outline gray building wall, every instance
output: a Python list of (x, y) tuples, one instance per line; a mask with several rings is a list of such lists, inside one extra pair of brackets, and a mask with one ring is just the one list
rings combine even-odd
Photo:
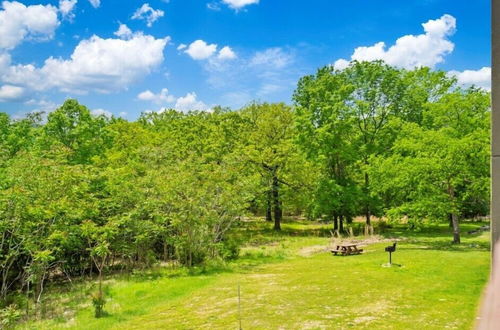
[(492, 247), (500, 238), (500, 151), (500, 0), (492, 0), (492, 85), (492, 147), (491, 149), (492, 153), (491, 176), (492, 180), (491, 185), (491, 221)]

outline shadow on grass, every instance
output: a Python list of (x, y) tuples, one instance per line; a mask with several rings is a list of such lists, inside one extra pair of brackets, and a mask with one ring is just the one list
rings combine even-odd
[(226, 273), (245, 273), (251, 271), (257, 266), (286, 260), (286, 256), (279, 252), (273, 252), (269, 255), (257, 252), (250, 253), (242, 253), (238, 258), (224, 262), (211, 262), (191, 267), (177, 266), (166, 269), (160, 266), (135, 272), (130, 274), (125, 274), (118, 276), (114, 276), (115, 279), (124, 279), (128, 281), (132, 281), (137, 283), (146, 282), (163, 278), (172, 278), (191, 277), (208, 276)]
[[(282, 221), (281, 230), (273, 230), (273, 223), (261, 220), (257, 220), (239, 225), (241, 226), (234, 233), (251, 246), (255, 246), (295, 237), (331, 237), (333, 234), (333, 224), (328, 222), (322, 221), (321, 222), (304, 220), (299, 221), (295, 220), (286, 220)], [(355, 236), (362, 234), (364, 225), (365, 224), (359, 223), (344, 224), (346, 230), (349, 226), (351, 228)], [(344, 236), (348, 236), (347, 231)]]
[(482, 232), (474, 234), (467, 234), (468, 231), (477, 229), (486, 224), (482, 222), (476, 222), (474, 223), (465, 223), (461, 224), (461, 244), (453, 244), (452, 239), (453, 235), (452, 230), (447, 224), (440, 224), (430, 225), (416, 230), (410, 230), (400, 225), (394, 228), (390, 231), (382, 235), (387, 238), (398, 238), (403, 240), (406, 244), (417, 245), (415, 246), (401, 246), (400, 249), (423, 250), (453, 251), (460, 252), (490, 251), (490, 243), (488, 239), (485, 239)]
[(466, 252), (490, 251), (490, 243), (482, 241), (470, 241), (464, 242), (460, 244), (454, 244), (450, 241), (443, 241), (421, 240), (406, 240), (405, 243), (409, 243), (413, 245), (420, 245), (418, 246), (411, 246), (407, 247), (403, 246), (399, 249), (406, 250), (436, 250), (443, 251)]

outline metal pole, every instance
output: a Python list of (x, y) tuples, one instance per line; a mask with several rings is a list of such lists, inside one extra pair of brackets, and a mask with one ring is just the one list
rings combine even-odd
[(491, 209), (490, 213), (491, 219), (491, 236), (492, 254), (495, 254), (494, 246), (500, 239), (500, 0), (492, 0), (491, 5), (491, 26), (492, 36), (491, 34), (492, 51), (491, 55), (492, 67), (491, 99), (492, 103), (491, 112), (492, 125), (491, 130), (491, 140), (492, 144), (491, 149)]
[(241, 298), (240, 287), (240, 283), (238, 283), (238, 310), (239, 326), (239, 330), (242, 330), (241, 310)]

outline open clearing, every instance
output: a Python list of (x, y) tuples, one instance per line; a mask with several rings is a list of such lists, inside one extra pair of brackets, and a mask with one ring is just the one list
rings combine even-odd
[[(283, 234), (276, 234), (263, 228), (269, 224), (252, 224), (251, 228), (241, 228), (255, 242), (242, 250), (240, 260), (224, 267), (211, 267), (188, 274), (180, 270), (161, 269), (129, 278), (117, 276), (108, 280), (110, 298), (105, 308), (109, 315), (101, 319), (94, 319), (88, 299), (83, 303), (67, 303), (80, 311), (73, 315), (67, 311), (58, 318), (23, 326), (32, 329), (72, 328), (91, 329), (238, 329), (238, 283), (241, 289), (241, 320), (243, 329), (339, 329), (348, 328), (371, 329), (471, 329), (475, 321), (481, 293), (488, 276), (489, 267), (488, 232), (477, 236), (465, 235), (461, 246), (450, 245), (449, 229), (444, 225), (428, 227), (420, 232), (411, 232), (401, 228), (392, 229), (383, 235), (401, 239), (392, 261), (403, 266), (386, 268), (380, 266), (387, 262), (388, 256), (384, 251), (387, 241), (367, 245), (362, 255), (335, 258), (326, 250), (331, 240), (325, 234), (327, 227), (294, 222), (284, 224)], [(463, 224), (464, 232), (483, 223)], [(68, 293), (67, 300), (76, 299)]]

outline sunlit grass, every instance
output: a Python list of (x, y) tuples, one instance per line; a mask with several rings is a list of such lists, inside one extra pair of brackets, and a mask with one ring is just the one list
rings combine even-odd
[[(459, 246), (451, 244), (450, 229), (444, 225), (425, 227), (417, 233), (401, 227), (392, 228), (383, 234), (386, 239), (396, 238), (400, 241), (392, 260), (403, 266), (387, 268), (380, 266), (388, 261), (384, 249), (388, 241), (367, 245), (364, 254), (350, 257), (334, 257), (326, 250), (331, 240), (328, 234), (330, 225), (314, 224), (301, 221), (283, 224), (284, 232), (276, 233), (269, 229), (272, 225), (261, 222), (251, 222), (239, 229), (249, 244), (242, 248), (239, 259), (228, 264), (215, 263), (192, 270), (163, 268), (130, 276), (116, 276), (107, 281), (110, 298), (105, 307), (108, 316), (95, 320), (89, 300), (71, 301), (71, 293), (64, 297), (65, 303), (80, 311), (75, 314), (61, 315), (58, 319), (30, 324), (29, 328), (44, 329), (62, 328), (93, 329), (221, 329), (237, 328), (239, 320), (237, 297), (238, 283), (242, 289), (241, 321), (244, 329), (320, 329), (343, 328), (390, 329), (472, 329), (481, 292), (487, 280), (489, 268), (488, 232), (477, 235), (463, 235), (463, 243)], [(464, 232), (484, 224), (470, 223), (463, 225)], [(300, 252), (311, 247), (321, 247), (305, 254)]]

